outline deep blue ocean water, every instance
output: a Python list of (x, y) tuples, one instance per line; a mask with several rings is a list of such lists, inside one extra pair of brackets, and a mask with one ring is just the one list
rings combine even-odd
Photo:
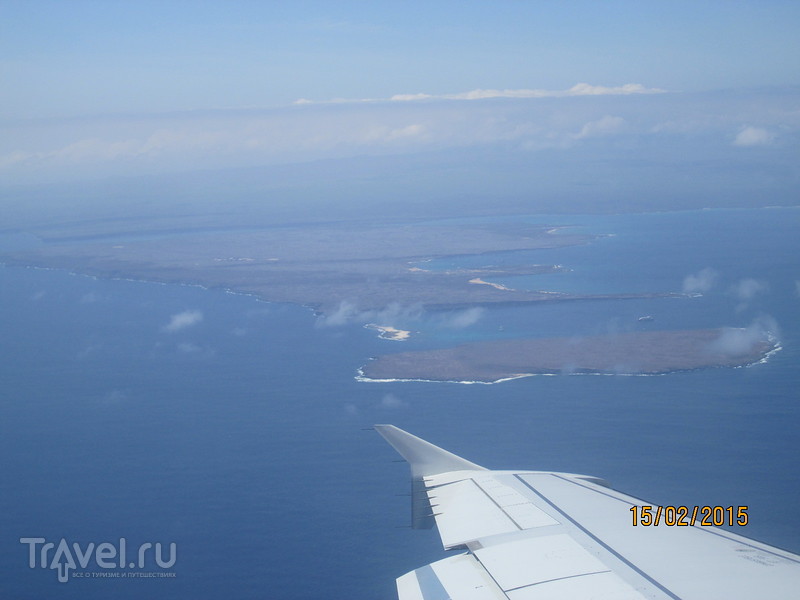
[[(588, 293), (681, 292), (685, 277), (709, 268), (717, 274), (712, 288), (701, 297), (587, 301), (482, 310), (465, 320), (463, 312), (410, 313), (395, 324), (416, 332), (407, 343), (382, 340), (358, 323), (330, 328), (302, 307), (266, 303), (220, 291), (128, 281), (103, 281), (58, 271), (0, 268), (0, 595), (4, 598), (393, 598), (395, 577), (444, 556), (435, 532), (409, 530), (408, 471), (375, 432), (361, 430), (378, 422), (393, 423), (487, 467), (559, 470), (601, 476), (621, 490), (661, 504), (749, 505), (751, 518), (744, 534), (800, 553), (800, 350), (800, 209), (758, 209), (589, 217), (529, 217), (530, 222), (573, 227), (570, 231), (612, 235), (585, 246), (468, 257), (428, 263), (433, 268), (526, 262), (563, 264), (571, 272), (498, 281), (512, 287)], [(782, 349), (765, 364), (739, 369), (713, 369), (654, 377), (570, 376), (531, 377), (493, 385), (430, 383), (358, 383), (355, 370), (371, 355), (496, 337), (573, 335), (637, 330), (728, 326), (745, 327), (756, 321), (778, 324)], [(28, 567), (28, 552), (21, 536), (78, 542), (177, 543), (174, 579), (79, 579), (59, 584), (54, 570)], [(173, 315), (199, 310), (203, 320), (172, 333), (165, 329)], [(744, 298), (735, 290), (747, 278), (759, 282), (751, 298)]]

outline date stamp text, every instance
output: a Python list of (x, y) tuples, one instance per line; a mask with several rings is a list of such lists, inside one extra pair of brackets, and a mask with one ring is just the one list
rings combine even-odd
[(633, 526), (657, 526), (661, 525), (672, 526), (732, 526), (737, 525), (745, 527), (748, 523), (748, 506), (667, 506), (635, 505), (630, 508)]

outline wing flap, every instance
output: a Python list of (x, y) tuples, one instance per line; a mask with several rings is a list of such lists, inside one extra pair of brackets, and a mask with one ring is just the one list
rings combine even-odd
[(506, 596), (479, 562), (471, 554), (461, 554), (431, 564), (403, 575), (397, 581), (398, 596), (400, 600), (447, 600), (452, 598), (462, 600), (508, 600)]
[(445, 550), (464, 546), (470, 542), (481, 538), (504, 533), (519, 531), (517, 524), (470, 478), (430, 490), (428, 497), (433, 508), (437, 526)]
[(507, 592), (509, 600), (573, 600), (580, 599), (603, 600), (645, 600), (646, 596), (639, 593), (612, 572), (603, 572), (584, 576), (548, 581), (536, 585), (521, 588)]
[(609, 572), (609, 568), (599, 560), (591, 555), (568, 535), (563, 533), (541, 537), (525, 538), (508, 542), (477, 550), (475, 554), (478, 559), (491, 574), (501, 588), (505, 591), (537, 584), (556, 579), (563, 579), (596, 573)]
[(557, 525), (557, 521), (540, 509), (519, 492), (485, 471), (465, 471), (425, 477), (424, 482), (428, 490), (428, 497), (444, 548), (449, 549), (464, 547), (473, 542), (495, 536), (533, 528)]

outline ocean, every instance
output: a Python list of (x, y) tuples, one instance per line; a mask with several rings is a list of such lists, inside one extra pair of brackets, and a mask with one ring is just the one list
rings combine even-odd
[[(435, 531), (411, 531), (408, 468), (369, 426), (389, 422), (487, 467), (567, 471), (603, 477), (620, 490), (659, 504), (749, 506), (750, 523), (739, 533), (800, 553), (800, 513), (794, 504), (800, 493), (800, 234), (800, 208), (766, 208), (602, 216), (551, 215), (514, 218), (600, 236), (591, 245), (432, 260), (425, 269), (528, 263), (564, 265), (565, 273), (489, 280), (511, 287), (590, 294), (702, 292), (702, 296), (591, 300), (447, 311), (398, 310), (394, 326), (413, 332), (407, 342), (384, 340), (358, 322), (332, 326), (306, 308), (196, 287), (98, 279), (51, 270), (0, 267), (0, 533), (0, 591), (4, 598), (170, 598), (177, 597), (394, 599), (394, 578), (444, 556)], [(355, 381), (357, 369), (374, 355), (501, 337), (545, 337), (723, 326), (768, 328), (779, 337), (781, 349), (762, 364), (736, 369), (711, 369), (647, 377), (567, 375), (529, 377), (492, 385), (413, 382), (369, 383)], [(145, 569), (72, 569), (88, 575), (59, 582), (56, 569), (29, 565), (29, 547), (21, 537), (80, 545), (126, 542), (129, 557), (144, 543), (176, 544), (173, 577), (97, 577), (90, 572), (160, 572), (149, 558)]]

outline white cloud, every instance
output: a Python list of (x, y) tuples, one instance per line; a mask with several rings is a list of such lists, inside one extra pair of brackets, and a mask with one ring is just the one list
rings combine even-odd
[(149, 138), (144, 140), (130, 139), (109, 141), (96, 138), (79, 139), (65, 146), (46, 151), (29, 152), (16, 150), (0, 157), (0, 168), (5, 168), (34, 163), (57, 164), (79, 164), (89, 162), (109, 162), (125, 158), (140, 157), (159, 147), (152, 144)]
[(320, 327), (332, 327), (350, 324), (359, 324), (371, 323), (381, 326), (395, 326), (399, 320), (412, 320), (421, 318), (423, 310), (421, 305), (403, 306), (397, 303), (393, 303), (380, 310), (360, 310), (355, 303), (348, 301), (342, 301), (337, 308), (318, 317), (316, 325)]
[(425, 132), (425, 126), (420, 124), (414, 124), (392, 130), (389, 134), (389, 139), (398, 139), (422, 136)]
[(478, 322), (485, 312), (485, 309), (478, 307), (473, 307), (454, 313), (443, 320), (442, 326), (455, 329), (462, 329), (471, 326)]
[(408, 328), (411, 322), (423, 322), (432, 327), (448, 329), (463, 329), (471, 326), (478, 322), (485, 313), (485, 309), (481, 307), (474, 307), (448, 312), (426, 313), (421, 303), (408, 306), (403, 306), (395, 302), (380, 310), (360, 310), (355, 303), (348, 301), (342, 301), (333, 311), (320, 315), (316, 322), (316, 327), (335, 327), (353, 324), (372, 324), (380, 326)]
[(773, 141), (774, 135), (766, 129), (750, 126), (746, 126), (738, 133), (733, 143), (736, 146), (744, 147), (768, 145)]
[(403, 408), (408, 406), (406, 402), (394, 395), (394, 394), (389, 393), (385, 394), (381, 400), (380, 405), (383, 408), (392, 409)]
[(736, 285), (731, 287), (730, 292), (741, 302), (736, 306), (736, 311), (740, 312), (748, 308), (755, 297), (768, 291), (769, 287), (766, 283), (750, 278), (740, 280)]
[(477, 100), (495, 98), (510, 98), (525, 99), (555, 97), (582, 96), (644, 94), (666, 93), (666, 90), (655, 88), (647, 88), (641, 84), (631, 83), (620, 86), (600, 86), (583, 83), (579, 83), (566, 90), (524, 89), (477, 89), (465, 92), (449, 94), (408, 93), (396, 94), (388, 98), (336, 99), (324, 101), (314, 101), (304, 98), (296, 100), (294, 104), (303, 105), (321, 103), (353, 103), (376, 102), (410, 102), (428, 100)]
[(710, 291), (715, 284), (719, 274), (713, 269), (709, 268), (705, 268), (696, 274), (691, 274), (685, 277), (682, 288), (684, 293), (704, 293)]
[(327, 327), (333, 327), (340, 326), (355, 322), (359, 319), (359, 315), (364, 314), (358, 310), (357, 305), (348, 301), (342, 301), (339, 305), (333, 312), (320, 315), (316, 321), (316, 326)]
[(8, 169), (39, 160), (43, 155), (40, 153), (36, 153), (23, 150), (14, 150), (0, 156), (0, 169)]
[(579, 83), (569, 89), (565, 95), (618, 95), (641, 94), (664, 93), (667, 91), (659, 88), (647, 88), (641, 84), (631, 83), (616, 87), (596, 86), (584, 83)]
[(722, 354), (726, 356), (742, 356), (751, 352), (757, 344), (761, 344), (779, 338), (779, 327), (773, 318), (768, 316), (762, 316), (745, 328), (725, 328), (718, 339), (711, 343), (708, 347), (709, 351)]
[(423, 320), (435, 327), (451, 329), (462, 329), (473, 325), (478, 322), (485, 313), (485, 309), (481, 307), (472, 307), (461, 310), (445, 313), (426, 314), (422, 305), (416, 304), (409, 306), (403, 306), (397, 303), (393, 303), (380, 310), (360, 310), (355, 303), (348, 301), (342, 301), (333, 311), (319, 316), (316, 322), (316, 327), (336, 327), (351, 324), (364, 324), (369, 323), (381, 326), (393, 326), (402, 325), (407, 326), (409, 322)]
[[(584, 140), (624, 132), (632, 145), (637, 137), (650, 136), (664, 141), (660, 151), (668, 153), (700, 152), (696, 136), (726, 142), (718, 150), (726, 161), (732, 153), (744, 161), (748, 156), (729, 144), (743, 123), (758, 122), (762, 134), (746, 129), (740, 132), (740, 144), (752, 144), (771, 137), (763, 131), (779, 131), (787, 146), (799, 137), (800, 113), (783, 105), (778, 97), (766, 96), (753, 99), (728, 98), (712, 104), (705, 95), (663, 94), (639, 85), (611, 87), (581, 84), (566, 90), (479, 90), (449, 95), (417, 94), (396, 96), (394, 100), (315, 103), (272, 109), (194, 111), (162, 115), (143, 115), (27, 122), (4, 128), (0, 122), (0, 179), (10, 183), (44, 183), (115, 176), (266, 166), (322, 160), (407, 154), (501, 144), (508, 149), (543, 151), (579, 147)], [(479, 98), (507, 98), (502, 102), (467, 102)], [(665, 124), (663, 115), (670, 115), (671, 121)], [(542, 102), (526, 98), (550, 99)]]
[(51, 150), (35, 152), (16, 150), (0, 157), (0, 167), (12, 167), (29, 163), (44, 163), (77, 164), (88, 162), (104, 162), (144, 155), (152, 148), (150, 139), (142, 141), (136, 139), (114, 140), (105, 140), (97, 138), (84, 138)]
[(757, 295), (765, 292), (769, 289), (766, 283), (750, 278), (740, 280), (732, 289), (733, 294), (741, 300), (751, 300)]
[(418, 142), (424, 138), (426, 131), (425, 125), (421, 124), (413, 124), (397, 127), (392, 127), (384, 125), (377, 125), (364, 132), (361, 141), (369, 144), (399, 141), (413, 141)]
[(617, 133), (624, 127), (625, 121), (623, 118), (609, 115), (607, 115), (597, 120), (589, 122), (584, 125), (579, 133), (575, 135), (575, 139), (582, 139), (590, 137), (597, 137)]
[(198, 310), (188, 310), (172, 315), (168, 324), (163, 327), (163, 330), (169, 333), (173, 333), (200, 323), (203, 319), (203, 313)]

